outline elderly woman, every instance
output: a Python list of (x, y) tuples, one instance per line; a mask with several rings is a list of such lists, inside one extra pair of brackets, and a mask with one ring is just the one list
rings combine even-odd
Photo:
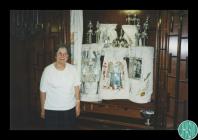
[(74, 66), (68, 63), (67, 62), (67, 61), (69, 57), (67, 49), (65, 46), (59, 46), (56, 51), (55, 53), (55, 57), (56, 61), (46, 67), (45, 68), (42, 75), (40, 83), (40, 89), (41, 111), (41, 118), (45, 119), (45, 125), (46, 129), (72, 129), (73, 123), (74, 125), (75, 120), (80, 114), (80, 79)]

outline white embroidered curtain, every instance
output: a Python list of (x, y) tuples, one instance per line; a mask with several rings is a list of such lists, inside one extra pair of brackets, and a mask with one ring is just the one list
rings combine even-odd
[(71, 59), (72, 63), (76, 66), (79, 76), (81, 76), (81, 52), (83, 36), (83, 10), (71, 10), (70, 13), (70, 24), (71, 40)]

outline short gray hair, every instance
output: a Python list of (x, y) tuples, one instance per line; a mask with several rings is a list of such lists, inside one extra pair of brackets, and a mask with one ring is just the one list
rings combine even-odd
[(69, 55), (68, 47), (64, 44), (59, 44), (55, 46), (54, 50), (55, 56), (56, 54), (60, 48), (64, 48), (67, 52)]

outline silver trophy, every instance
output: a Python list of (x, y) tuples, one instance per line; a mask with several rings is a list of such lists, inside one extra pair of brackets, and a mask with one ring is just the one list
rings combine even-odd
[(149, 23), (149, 17), (147, 17), (145, 22), (143, 26), (143, 27), (145, 31), (146, 32), (147, 32), (149, 24), (148, 21)]
[(93, 26), (93, 25), (91, 21), (90, 21), (88, 25), (89, 31), (88, 29), (87, 36), (87, 44), (91, 44), (92, 43), (93, 29), (92, 30)]
[(100, 35), (101, 33), (100, 28), (100, 24), (98, 20), (96, 24), (96, 29), (95, 33), (96, 35), (96, 43), (99, 43), (100, 39)]
[(127, 24), (130, 25), (132, 21), (131, 15), (129, 13), (126, 19)]
[(142, 46), (145, 46), (146, 44), (146, 40), (148, 39), (148, 35), (146, 31), (145, 33), (145, 30), (144, 30), (141, 35), (142, 42)]
[(136, 47), (137, 46), (141, 46), (142, 45), (141, 40), (141, 30), (140, 32), (141, 28), (140, 21), (139, 19), (137, 22), (136, 28), (137, 27), (138, 32), (136, 33), (135, 34), (136, 41), (135, 42)]
[(145, 23), (143, 25), (143, 31), (141, 36), (142, 40), (142, 45), (145, 46), (146, 45), (146, 41), (148, 38), (148, 32), (147, 34), (148, 30), (149, 22), (148, 24), (149, 20), (149, 19), (147, 16)]
[(151, 124), (150, 120), (153, 115), (155, 114), (154, 111), (155, 110), (149, 110), (151, 109), (147, 110), (140, 110), (140, 112), (144, 119), (145, 117), (146, 120), (145, 125), (148, 126), (152, 125)]
[(132, 21), (132, 25), (136, 25), (139, 20), (140, 20), (137, 16), (136, 14), (135, 14), (131, 21)]

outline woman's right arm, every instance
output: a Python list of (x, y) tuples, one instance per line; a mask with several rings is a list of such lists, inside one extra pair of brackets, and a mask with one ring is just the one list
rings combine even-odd
[(40, 90), (40, 94), (41, 108), (41, 115), (40, 113), (41, 116), (40, 117), (44, 119), (45, 118), (45, 114), (44, 105), (46, 97), (46, 93), (45, 92), (41, 92)]

